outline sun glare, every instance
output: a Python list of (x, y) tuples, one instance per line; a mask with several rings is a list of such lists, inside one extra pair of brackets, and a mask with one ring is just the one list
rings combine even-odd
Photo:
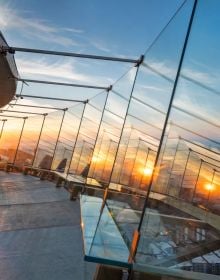
[(93, 156), (92, 161), (93, 163), (100, 162), (101, 159), (97, 156)]
[(212, 191), (214, 189), (214, 185), (209, 183), (208, 182), (205, 186), (205, 187), (208, 191)]
[(151, 168), (147, 167), (149, 168), (144, 168), (143, 172), (145, 176), (150, 176), (151, 175), (153, 170), (151, 169), (153, 168)]

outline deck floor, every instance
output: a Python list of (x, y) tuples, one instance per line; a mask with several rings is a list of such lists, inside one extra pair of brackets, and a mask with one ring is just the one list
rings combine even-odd
[(87, 263), (83, 261), (82, 234), (80, 224), (80, 214), (79, 201), (73, 202), (69, 200), (69, 194), (62, 188), (56, 188), (53, 183), (46, 181), (41, 181), (37, 178), (30, 176), (25, 176), (21, 174), (0, 172), (0, 280), (54, 280), (93, 279), (95, 268), (95, 264)]

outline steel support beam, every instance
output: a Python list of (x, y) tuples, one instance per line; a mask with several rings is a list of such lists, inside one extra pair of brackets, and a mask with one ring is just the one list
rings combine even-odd
[(26, 79), (18, 78), (17, 81), (20, 81), (26, 83), (31, 83), (46, 84), (60, 86), (76, 87), (83, 88), (93, 89), (102, 90), (107, 90), (108, 88), (109, 87), (99, 86), (90, 85), (82, 84), (68, 83), (60, 82), (46, 81), (42, 80)]
[(40, 54), (52, 55), (59, 56), (72, 57), (88, 59), (102, 60), (118, 62), (130, 63), (134, 63), (135, 64), (139, 63), (139, 59), (134, 59), (117, 57), (103, 56), (97, 55), (83, 54), (70, 52), (54, 51), (38, 49), (29, 48), (15, 47), (11, 47), (3, 46), (1, 47), (1, 51), (2, 53), (6, 53), (8, 52), (14, 54), (17, 52), (33, 53)]
[(17, 94), (16, 97), (19, 98), (23, 99), (25, 97), (30, 98), (45, 99), (60, 101), (74, 102), (77, 103), (77, 102), (82, 103), (88, 102), (88, 100), (79, 100), (69, 99), (59, 98), (47, 97), (41, 96), (27, 95), (23, 95)]

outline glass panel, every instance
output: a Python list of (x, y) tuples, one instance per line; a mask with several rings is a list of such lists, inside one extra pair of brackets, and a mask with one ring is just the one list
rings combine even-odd
[(18, 149), (17, 155), (15, 161), (16, 166), (21, 166), (21, 168), (24, 164), (28, 165), (26, 164), (32, 165), (34, 158), (38, 141), (40, 135), (40, 131), (43, 123), (43, 116), (37, 116), (35, 117), (30, 117), (26, 120), (24, 128), (20, 142)]
[(148, 200), (141, 229), (141, 236), (136, 257), (136, 262), (143, 265), (149, 266), (158, 274), (157, 268), (162, 269), (169, 275), (177, 275), (179, 270), (188, 271), (187, 279), (216, 279), (215, 274), (219, 276), (220, 254), (220, 248), (219, 244), (220, 234), (219, 201), (220, 142), (219, 119), (219, 81), (217, 77), (220, 59), (218, 50), (220, 45), (214, 34), (219, 20), (216, 12), (220, 5), (219, 1), (214, 0), (210, 2), (204, 1), (198, 1), (197, 9), (181, 71), (179, 78), (165, 136), (163, 140), (163, 145), (153, 184)]
[[(99, 205), (100, 217), (96, 216), (97, 226), (92, 239), (89, 254), (90, 257), (98, 257), (100, 261), (106, 260), (110, 264), (120, 265), (120, 260), (124, 265), (129, 262), (129, 255), (132, 247), (133, 235), (138, 226), (143, 208), (147, 189), (151, 177), (156, 154), (161, 135), (167, 109), (172, 90), (181, 51), (189, 14), (192, 8), (191, 4), (185, 4), (182, 10), (156, 42), (153, 47), (146, 52), (144, 62), (140, 65), (133, 91), (130, 78), (130, 86), (129, 92), (127, 89), (128, 83), (125, 87), (124, 78), (129, 78), (126, 75), (117, 83), (113, 87), (111, 93), (117, 94), (117, 99), (121, 98), (122, 110), (115, 110), (116, 106), (112, 106), (107, 103), (107, 108), (100, 135), (96, 147), (94, 155), (94, 161), (90, 169), (90, 173), (107, 188), (103, 201)], [(121, 253), (116, 253), (113, 249), (121, 249)], [(105, 248), (104, 252), (100, 249), (101, 245)], [(110, 228), (117, 226), (117, 231)], [(124, 243), (128, 249), (124, 251)], [(177, 24), (180, 30), (176, 30)], [(110, 102), (112, 96), (107, 100)], [(109, 132), (109, 127), (111, 135), (107, 135)]]
[(102, 92), (91, 99), (86, 105), (85, 109), (79, 129), (78, 134), (72, 155), (72, 159), (69, 171), (69, 173), (81, 176), (84, 181), (88, 174), (91, 163), (95, 145), (100, 128), (100, 123), (103, 113), (103, 111), (107, 96), (107, 92)]
[(60, 132), (60, 133), (57, 137), (57, 144), (52, 164), (52, 169), (61, 172), (67, 172), (69, 168), (70, 163), (72, 156), (73, 151), (79, 127), (84, 106), (85, 105), (80, 103), (76, 105), (69, 108), (68, 109), (65, 113), (65, 114)]
[(16, 151), (19, 143), (19, 139), (21, 134), (22, 128), (24, 121), (22, 118), (11, 118), (6, 121), (4, 126), (0, 140), (0, 150), (1, 158), (3, 161), (7, 161), (13, 163), (15, 159)]
[(128, 72), (120, 79), (117, 82), (109, 93), (100, 128), (97, 140), (95, 147), (89, 172), (89, 177), (94, 178), (99, 181), (105, 186), (107, 186), (111, 177), (112, 167), (113, 167), (120, 139), (121, 131), (122, 130), (131, 92), (132, 86), (135, 76), (136, 72), (136, 68), (133, 68)]
[(52, 160), (53, 158), (56, 145), (60, 127), (63, 115), (63, 111), (57, 111), (51, 113), (47, 115), (43, 128), (35, 158), (33, 163), (34, 167), (44, 168), (45, 169), (49, 169), (51, 168)]

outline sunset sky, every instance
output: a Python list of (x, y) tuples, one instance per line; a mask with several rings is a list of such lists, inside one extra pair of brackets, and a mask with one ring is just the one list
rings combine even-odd
[[(183, 1), (172, 0), (165, 3), (163, 0), (155, 1), (89, 1), (65, 1), (59, 2), (49, 1), (46, 6), (44, 1), (6, 1), (2, 0), (0, 4), (0, 23), (1, 29), (9, 45), (13, 46), (75, 52), (134, 58), (139, 58), (145, 51), (167, 22)], [(102, 85), (107, 86), (113, 83), (132, 66), (131, 64), (121, 63), (73, 59), (68, 58), (19, 53), (16, 56), (17, 66), (21, 77), (58, 81), (75, 82), (86, 84)], [(98, 91), (90, 90), (82, 90), (74, 88), (53, 87), (49, 86), (32, 84), (29, 87), (25, 86), (23, 93), (30, 94), (38, 94), (40, 93), (50, 95), (52, 90), (53, 95), (69, 98), (81, 98), (82, 94), (88, 97), (95, 95)], [(39, 100), (34, 100), (34, 102), (42, 102)]]
[[(171, 0), (167, 1), (160, 0), (136, 1), (65, 1), (61, 3), (38, 1), (11, 1), (0, 2), (0, 20), (1, 30), (10, 46), (33, 48), (111, 56), (134, 58), (139, 58), (141, 54), (145, 54), (145, 60), (140, 67), (133, 93), (133, 98), (130, 104), (126, 121), (126, 126), (134, 127), (142, 131), (135, 134), (136, 140), (141, 136), (151, 140), (154, 145), (158, 145), (175, 78), (184, 39), (192, 7), (193, 1), (188, 0), (156, 41), (152, 48), (148, 49), (152, 42), (184, 1)], [(218, 67), (220, 60), (219, 56), (220, 40), (214, 35), (219, 25), (219, 17), (217, 12), (220, 5), (219, 1), (213, 1), (208, 10), (204, 1), (199, 1), (187, 48), (171, 113), (170, 121), (175, 123), (205, 137), (201, 137), (172, 125), (171, 134), (176, 137), (180, 135), (215, 149), (219, 146), (209, 142), (208, 137), (218, 143), (220, 139), (219, 129), (219, 74)], [(108, 98), (105, 115), (105, 120), (111, 124), (109, 131), (118, 136), (126, 113), (129, 97), (137, 69), (131, 63), (120, 63), (23, 53), (17, 52), (15, 56), (16, 61), (21, 78), (26, 78), (103, 86), (107, 87), (114, 83), (113, 89)], [(100, 93), (100, 97), (92, 99), (91, 103), (98, 106), (101, 111), (105, 101), (106, 93), (95, 90), (36, 84), (31, 83), (21, 88), (21, 82), (16, 93), (36, 95), (84, 100), (95, 96)], [(51, 137), (55, 140), (62, 115), (62, 111), (52, 113), (56, 119), (47, 120), (43, 133), (43, 138), (47, 141)], [(86, 107), (87, 122), (84, 119), (84, 133), (95, 138), (95, 129), (91, 125), (91, 119), (98, 123), (100, 116), (90, 105)], [(72, 112), (76, 111), (73, 103), (52, 102), (45, 99), (25, 99), (17, 102), (32, 105), (40, 104), (52, 107), (72, 107)], [(71, 112), (65, 116), (63, 132), (63, 137), (67, 137), (72, 126), (68, 127), (72, 122)], [(34, 117), (38, 132), (42, 121), (42, 116)], [(31, 129), (26, 129), (26, 138), (33, 133)], [(24, 107), (16, 107), (16, 110), (25, 111)], [(12, 131), (17, 132), (19, 126), (14, 129), (12, 125)], [(57, 127), (55, 133), (50, 127)], [(124, 131), (122, 136), (126, 139), (127, 135)], [(46, 111), (38, 109), (38, 114)], [(69, 137), (75, 137), (76, 131)], [(33, 113), (36, 109), (29, 108)], [(14, 110), (14, 106), (7, 109)]]

